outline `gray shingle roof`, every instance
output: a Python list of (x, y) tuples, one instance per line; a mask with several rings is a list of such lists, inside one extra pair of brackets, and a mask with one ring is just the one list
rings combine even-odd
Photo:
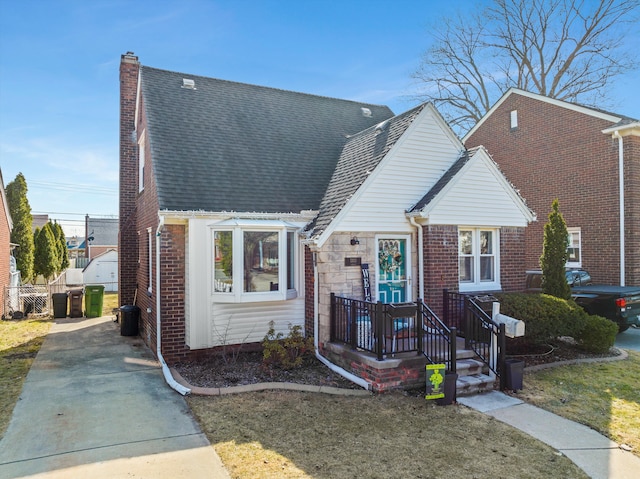
[[(160, 209), (176, 211), (227, 211), (285, 213), (318, 208), (347, 138), (394, 115), (388, 107), (311, 95), (156, 69), (142, 66), (141, 71), (141, 88), (147, 120), (149, 140)], [(195, 80), (195, 89), (182, 88), (184, 78)], [(371, 117), (363, 116), (362, 107), (371, 110)]]
[(409, 213), (419, 211), (428, 205), (456, 175), (469, 160), (471, 156), (468, 151), (464, 151), (462, 155), (443, 175), (425, 195), (418, 203), (408, 210)]
[(93, 246), (111, 246), (118, 245), (118, 240), (119, 220), (116, 218), (93, 218), (89, 217), (87, 223), (88, 235), (94, 239), (89, 243)]
[(365, 181), (424, 108), (426, 104), (423, 104), (402, 114), (380, 123), (350, 138), (343, 149), (339, 160), (321, 204), (319, 213), (313, 224), (308, 228), (313, 236), (319, 235), (323, 232)]

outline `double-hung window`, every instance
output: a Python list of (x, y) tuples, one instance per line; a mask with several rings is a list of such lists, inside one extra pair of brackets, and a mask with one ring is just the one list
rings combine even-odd
[(567, 260), (566, 267), (581, 267), (581, 228), (567, 228), (569, 237), (568, 240)]
[(279, 226), (274, 222), (261, 228), (258, 224), (247, 223), (231, 227), (221, 226), (212, 228), (213, 248), (213, 282), (212, 289), (216, 300), (232, 302), (247, 301), (264, 301), (290, 299), (296, 297), (297, 245), (296, 241), (297, 235), (294, 229), (283, 224)]
[(461, 292), (468, 291), (494, 290), (500, 288), (499, 271), (499, 251), (498, 230), (486, 228), (459, 228), (459, 287)]

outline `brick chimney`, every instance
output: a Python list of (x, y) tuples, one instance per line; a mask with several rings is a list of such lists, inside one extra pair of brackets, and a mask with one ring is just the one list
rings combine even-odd
[(119, 305), (133, 305), (136, 286), (138, 251), (138, 242), (136, 212), (136, 202), (138, 194), (138, 147), (135, 134), (135, 123), (136, 101), (139, 67), (138, 57), (131, 52), (121, 55), (120, 76), (120, 143), (119, 154), (120, 158), (119, 169), (119, 243), (118, 247), (119, 259), (118, 263), (119, 271)]

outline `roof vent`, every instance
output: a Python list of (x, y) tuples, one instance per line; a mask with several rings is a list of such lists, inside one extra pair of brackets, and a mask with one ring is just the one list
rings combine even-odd
[(372, 113), (370, 109), (368, 108), (362, 107), (361, 109), (363, 117), (367, 117), (368, 118), (372, 116)]
[(384, 121), (376, 125), (375, 130), (375, 134), (377, 135), (381, 133), (386, 129), (389, 124), (389, 120), (384, 120)]
[(182, 88), (190, 89), (195, 90), (195, 81), (191, 79), (183, 78), (183, 81)]

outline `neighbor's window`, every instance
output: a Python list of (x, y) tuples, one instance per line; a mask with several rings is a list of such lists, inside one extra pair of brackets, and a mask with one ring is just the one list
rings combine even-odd
[(250, 301), (283, 299), (296, 297), (296, 233), (283, 227), (275, 229), (259, 229), (239, 226), (231, 229), (213, 229), (214, 266), (213, 279), (213, 293), (228, 293), (230, 294), (217, 296), (222, 301)]
[(568, 242), (567, 258), (567, 262), (566, 266), (571, 267), (581, 267), (581, 228), (568, 228), (568, 233), (569, 237)]
[(459, 276), (460, 290), (486, 290), (499, 288), (498, 249), (498, 230), (494, 229), (468, 228), (461, 228), (459, 232)]
[(518, 111), (513, 109), (510, 113), (510, 127), (512, 130), (517, 129), (518, 125)]

